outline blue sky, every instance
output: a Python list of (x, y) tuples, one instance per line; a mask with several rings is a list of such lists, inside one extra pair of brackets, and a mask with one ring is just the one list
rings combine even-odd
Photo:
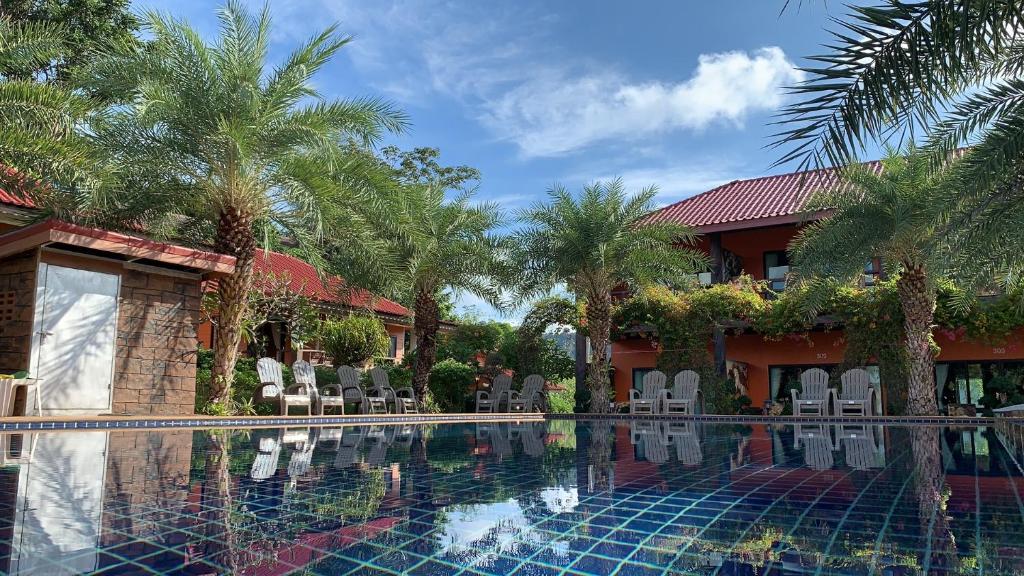
[[(837, 3), (796, 1), (781, 15), (782, 0), (596, 2), (583, 0), (493, 2), (414, 0), (279, 0), (269, 2), (275, 25), (272, 59), (281, 59), (295, 44), (335, 21), (355, 39), (316, 81), (325, 96), (379, 95), (393, 101), (411, 115), (411, 131), (387, 141), (405, 148), (428, 146), (441, 148), (444, 163), (473, 165), (483, 173), (478, 196), (500, 202), (510, 212), (538, 200), (555, 181), (575, 189), (589, 181), (621, 176), (632, 189), (654, 184), (660, 187), (659, 204), (667, 204), (731, 180), (786, 170), (769, 168), (779, 153), (768, 149), (771, 115), (789, 100), (782, 89), (802, 78), (794, 67), (807, 64), (805, 56), (821, 52), (828, 17), (843, 15)], [(199, 0), (141, 0), (134, 7), (158, 9), (188, 19), (205, 35), (216, 32), (215, 3)], [(461, 296), (459, 305), (492, 317), (494, 312), (471, 296)]]

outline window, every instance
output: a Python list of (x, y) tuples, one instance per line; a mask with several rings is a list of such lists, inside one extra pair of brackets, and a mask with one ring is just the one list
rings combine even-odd
[(880, 262), (879, 260), (874, 258), (867, 261), (864, 268), (864, 274), (863, 283), (865, 287), (875, 286), (879, 280), (881, 271)]
[(655, 370), (655, 368), (634, 368), (632, 371), (632, 385), (633, 389), (638, 390), (642, 390), (642, 384), (644, 376), (649, 373)]
[(390, 335), (390, 340), (389, 351), (388, 358), (397, 358), (398, 346), (398, 335)]
[(764, 254), (764, 271), (765, 279), (769, 281), (770, 288), (776, 292), (780, 292), (785, 289), (786, 281), (786, 277), (789, 271), (789, 265), (788, 254), (784, 251), (766, 251)]
[(936, 363), (935, 372), (937, 387), (942, 405), (957, 404), (970, 404), (978, 407), (982, 406), (981, 399), (985, 394), (987, 385), (993, 378), (1006, 372), (1024, 369), (1024, 362), (999, 362), (987, 361), (971, 362), (960, 362)]

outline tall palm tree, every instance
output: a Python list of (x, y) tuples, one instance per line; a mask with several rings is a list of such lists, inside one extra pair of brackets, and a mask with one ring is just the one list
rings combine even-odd
[(377, 230), (376, 241), (372, 246), (374, 257), (371, 262), (342, 247), (330, 254), (337, 269), (346, 272), (349, 278), (366, 279), (374, 276), (365, 274), (367, 266), (385, 267), (383, 283), (372, 282), (367, 286), (380, 294), (387, 294), (410, 303), (414, 313), (413, 333), (415, 345), (413, 389), (419, 399), (425, 399), (430, 372), (436, 360), (437, 337), (441, 319), (440, 304), (447, 294), (464, 292), (476, 295), (496, 305), (500, 305), (501, 291), (494, 280), (503, 268), (499, 259), (502, 240), (493, 234), (503, 219), (496, 205), (491, 203), (472, 203), (472, 191), (458, 192), (451, 200), (446, 197), (447, 187), (436, 183), (406, 182), (380, 197), (380, 201), (363, 207), (368, 221), (374, 222)]
[(812, 199), (809, 209), (833, 209), (831, 215), (804, 228), (791, 244), (796, 273), (803, 279), (826, 277), (848, 281), (863, 273), (864, 263), (878, 257), (897, 274), (896, 285), (904, 317), (903, 336), (909, 362), (908, 409), (912, 415), (936, 415), (938, 410), (934, 376), (934, 360), (937, 350), (932, 335), (936, 295), (936, 281), (948, 272), (951, 252), (936, 218), (936, 198), (949, 185), (944, 172), (932, 172), (928, 155), (911, 148), (905, 156), (890, 150), (878, 169), (867, 165), (854, 165), (844, 170), (845, 183)]
[(353, 197), (365, 191), (363, 151), (386, 131), (401, 131), (406, 119), (388, 103), (372, 98), (331, 100), (318, 93), (312, 77), (351, 40), (332, 25), (317, 33), (274, 68), (266, 63), (272, 25), (267, 8), (255, 16), (233, 0), (220, 10), (220, 35), (210, 43), (186, 23), (153, 11), (143, 15), (143, 26), (153, 38), (143, 51), (133, 46), (112, 52), (87, 70), (85, 87), (118, 98), (91, 126), (97, 147), (116, 164), (118, 177), (81, 202), (94, 207), (98, 215), (144, 226), (151, 232), (170, 229), (201, 242), (210, 239), (216, 251), (236, 257), (236, 271), (218, 282), (218, 324), (211, 400), (221, 402), (228, 400), (259, 238), (287, 235), (312, 255), (332, 223), (323, 219), (328, 207), (352, 203)]
[(518, 250), (518, 258), (527, 293), (543, 293), (563, 284), (578, 299), (586, 303), (586, 330), (591, 340), (592, 356), (586, 377), (591, 412), (602, 413), (609, 411), (609, 390), (607, 346), (610, 341), (612, 309), (612, 291), (620, 287), (635, 288), (649, 283), (680, 281), (685, 274), (697, 271), (707, 265), (706, 256), (695, 250), (680, 245), (692, 242), (695, 236), (689, 229), (675, 224), (644, 222), (654, 209), (653, 200), (657, 193), (656, 186), (646, 188), (628, 198), (622, 181), (617, 179), (610, 182), (598, 182), (585, 186), (581, 194), (575, 196), (558, 184), (549, 191), (549, 202), (536, 204), (520, 214), (521, 229), (514, 234), (513, 241)]
[(63, 29), (53, 24), (38, 22), (16, 22), (0, 17), (0, 122), (3, 126), (0, 135), (0, 181), (7, 181), (7, 189), (15, 193), (33, 190), (38, 194), (40, 189), (25, 182), (43, 181), (49, 186), (73, 184), (88, 177), (92, 163), (87, 143), (76, 128), (92, 107), (90, 101), (64, 85), (42, 82), (24, 75), (24, 71), (46, 66), (69, 51)]
[[(956, 147), (972, 146), (955, 170), (961, 185), (940, 201), (946, 219), (945, 234), (959, 247), (954, 253), (971, 256), (956, 263), (961, 282), (986, 283), (991, 280), (983, 271), (991, 261), (1009, 268), (1024, 268), (1024, 258), (1016, 247), (1024, 241), (1024, 232), (1015, 223), (1024, 218), (1024, 33), (1024, 14), (1018, 0), (877, 0), (874, 6), (853, 7), (824, 54), (811, 57), (817, 66), (808, 67), (809, 79), (793, 89), (800, 100), (783, 111), (776, 145), (786, 148), (778, 163), (797, 161), (801, 167), (841, 166), (854, 162), (867, 144), (911, 138), (931, 154), (934, 168), (942, 165)], [(986, 266), (977, 267), (977, 256), (985, 256)]]

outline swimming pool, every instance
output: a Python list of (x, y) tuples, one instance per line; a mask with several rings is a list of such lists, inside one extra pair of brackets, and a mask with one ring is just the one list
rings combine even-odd
[(1017, 429), (837, 425), (703, 424), (693, 422), (555, 420), (544, 422), (266, 429), (37, 432), (3, 436), (0, 475), (0, 571), (13, 574), (438, 574), (813, 574), (1024, 573), (1024, 435)]

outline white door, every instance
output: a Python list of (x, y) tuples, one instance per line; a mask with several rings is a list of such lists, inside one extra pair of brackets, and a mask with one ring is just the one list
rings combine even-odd
[(20, 466), (13, 546), (10, 570), (11, 575), (65, 575), (87, 573), (96, 570), (103, 507), (108, 433), (94, 431), (67, 433), (39, 433), (29, 463)]
[(50, 265), (41, 262), (39, 266), (36, 295), (31, 376), (42, 379), (41, 403), (44, 413), (93, 414), (110, 411), (118, 306), (119, 276), (115, 275)]

